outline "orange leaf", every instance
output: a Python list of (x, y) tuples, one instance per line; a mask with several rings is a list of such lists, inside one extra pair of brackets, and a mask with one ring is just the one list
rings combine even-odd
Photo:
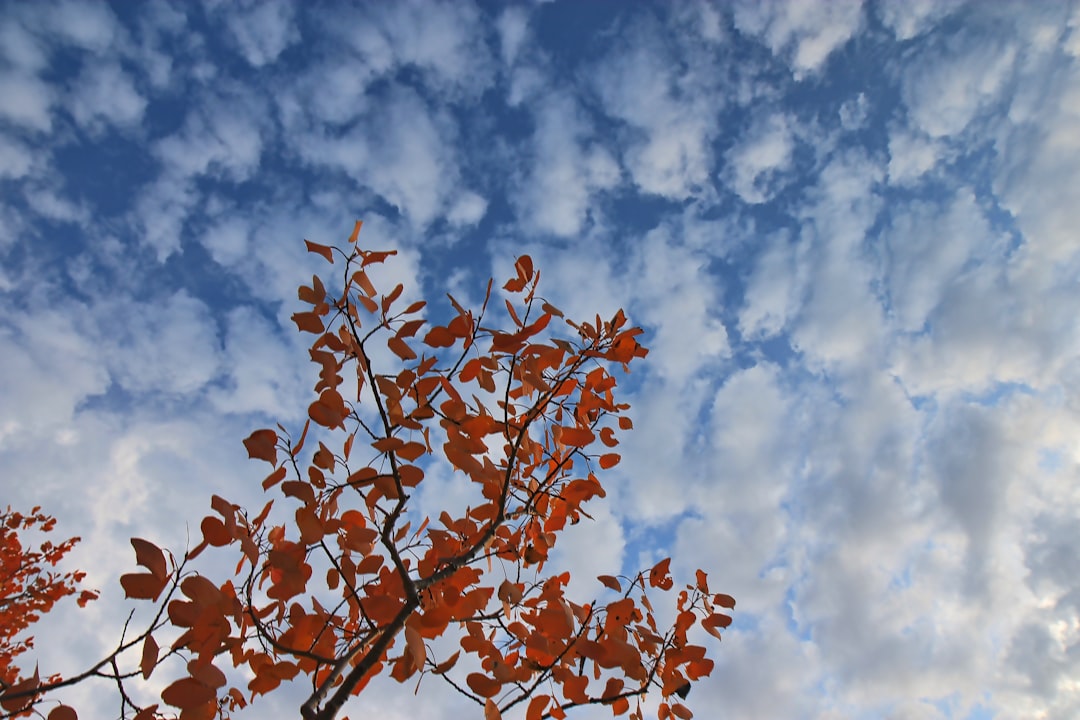
[(538, 695), (531, 699), (526, 712), (526, 720), (541, 720), (545, 710), (551, 698), (547, 695)]
[(316, 334), (322, 333), (325, 329), (322, 319), (316, 312), (297, 312), (292, 315), (291, 318), (301, 332), (306, 332)]
[(621, 585), (615, 576), (605, 575), (600, 575), (597, 579), (605, 586), (617, 592), (621, 592), (622, 590)]
[(440, 326), (434, 326), (427, 334), (424, 339), (424, 343), (432, 347), (450, 347), (456, 342), (456, 338), (446, 327)]
[(496, 704), (489, 697), (485, 702), (485, 710), (484, 714), (485, 720), (501, 720), (502, 718), (501, 714)]
[(65, 705), (59, 705), (51, 710), (48, 716), (48, 720), (77, 720), (77, 713), (72, 707)]
[(286, 466), (282, 465), (275, 470), (262, 481), (262, 488), (266, 490), (280, 482), (286, 476), (287, 470)]
[(466, 682), (471, 689), (478, 695), (489, 698), (497, 694), (501, 688), (501, 683), (481, 673), (473, 673), (469, 674), (466, 678)]
[(606, 470), (611, 468), (618, 464), (621, 459), (620, 455), (616, 453), (609, 453), (601, 456), (599, 460), (600, 467)]
[(152, 635), (148, 634), (144, 642), (141, 656), (140, 669), (144, 680), (149, 678), (158, 660), (159, 648)]
[(570, 446), (582, 447), (588, 445), (595, 439), (595, 435), (591, 429), (571, 426), (564, 426), (560, 428), (559, 440), (562, 444)]
[(333, 259), (332, 250), (330, 247), (314, 243), (311, 242), (305, 239), (305, 242), (308, 252), (316, 253), (321, 255), (329, 262), (333, 265)]
[(670, 708), (673, 715), (674, 715), (682, 720), (691, 720), (693, 713), (685, 706), (679, 703), (673, 703)]
[(736, 603), (735, 599), (731, 595), (725, 594), (716, 594), (713, 598), (713, 603), (732, 610), (735, 607)]
[(357, 220), (355, 223), (354, 228), (347, 241), (351, 244), (355, 244), (358, 238), (359, 233), (363, 224), (361, 220)]
[(404, 360), (411, 360), (417, 358), (416, 354), (406, 342), (397, 336), (390, 336), (387, 341), (387, 345), (391, 351)]
[(443, 662), (438, 664), (433, 671), (436, 674), (443, 674), (452, 669), (458, 660), (460, 655), (460, 651), (457, 651)]
[(671, 558), (666, 558), (658, 563), (650, 570), (649, 577), (649, 582), (651, 587), (659, 587), (664, 590), (670, 589), (673, 585), (673, 581), (670, 576), (670, 567)]
[(623, 430), (627, 430), (632, 429), (633, 425), (631, 418), (625, 416), (621, 416), (618, 421), (619, 427)]
[(600, 432), (600, 436), (601, 440), (605, 446), (610, 447), (618, 446), (619, 442), (614, 433), (613, 429), (609, 427), (603, 427)]
[(194, 708), (213, 702), (215, 698), (215, 691), (191, 677), (185, 677), (174, 682), (163, 690), (161, 694), (162, 699), (168, 704), (183, 710)]
[(165, 557), (163, 552), (154, 544), (140, 538), (132, 538), (130, 541), (136, 553), (136, 560), (138, 564), (148, 569), (154, 577), (160, 580), (164, 580), (167, 575), (167, 570)]
[[(426, 649), (422, 638), (414, 623), (407, 623), (405, 627), (405, 633), (407, 648), (413, 664), (415, 668), (422, 669), (426, 658)], [(418, 617), (414, 615), (409, 619)]]
[(243, 443), (249, 454), (249, 458), (258, 459), (271, 463), (272, 465), (276, 465), (277, 453), (276, 445), (278, 441), (278, 437), (275, 431), (270, 429), (261, 429), (255, 431), (244, 440)]
[(232, 539), (226, 527), (225, 523), (216, 517), (212, 516), (206, 516), (202, 521), (200, 527), (205, 541), (209, 544), (215, 547), (220, 547), (229, 544)]

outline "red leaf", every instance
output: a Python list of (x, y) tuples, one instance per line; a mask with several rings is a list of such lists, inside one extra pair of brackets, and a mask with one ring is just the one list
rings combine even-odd
[(140, 538), (132, 538), (130, 541), (136, 553), (136, 560), (138, 564), (148, 569), (152, 575), (160, 580), (164, 580), (167, 575), (167, 569), (165, 556), (161, 549), (154, 544)]
[[(305, 242), (308, 252), (316, 253), (319, 254), (332, 264), (333, 264), (333, 259), (332, 250), (330, 247), (314, 243), (311, 242), (305, 239)], [(356, 231), (358, 233), (358, 227)]]
[(152, 635), (148, 634), (144, 642), (141, 656), (140, 669), (144, 680), (149, 678), (158, 660), (159, 648)]
[(424, 338), (424, 343), (432, 347), (450, 347), (456, 342), (456, 338), (446, 327), (440, 326), (436, 326), (431, 329)]
[(495, 702), (488, 698), (485, 702), (485, 710), (484, 714), (485, 720), (502, 720), (502, 716)]
[(549, 702), (551, 698), (549, 695), (539, 695), (531, 698), (526, 714), (526, 720), (541, 720)]
[(588, 445), (595, 439), (595, 435), (591, 429), (571, 426), (564, 426), (560, 428), (559, 440), (562, 444), (570, 446), (581, 447)]
[(359, 233), (363, 224), (361, 220), (357, 220), (355, 223), (354, 228), (347, 241), (351, 244), (355, 244), (358, 238)]
[(599, 462), (601, 468), (606, 470), (611, 468), (618, 464), (621, 459), (620, 455), (616, 453), (608, 453), (610, 454), (605, 454), (600, 457)]
[(670, 589), (673, 585), (673, 581), (670, 576), (669, 566), (672, 558), (666, 558), (658, 563), (650, 570), (649, 577), (649, 582), (651, 587), (659, 587), (664, 590)]
[(300, 312), (292, 314), (291, 318), (300, 331), (316, 334), (322, 333), (325, 328), (321, 317), (315, 312)]
[(615, 576), (605, 575), (600, 575), (597, 579), (605, 586), (617, 592), (621, 592), (622, 590), (621, 585)]
[(120, 579), (121, 584), (125, 591), (125, 597), (133, 599), (143, 599), (156, 600), (166, 583), (149, 573), (133, 573), (123, 575)]
[(735, 599), (730, 595), (720, 593), (722, 594), (716, 594), (713, 598), (713, 603), (732, 610), (735, 607), (736, 603)]
[(214, 701), (216, 695), (213, 689), (190, 677), (185, 677), (174, 682), (162, 691), (161, 697), (169, 705), (185, 710), (198, 707)]
[(244, 445), (248, 452), (250, 458), (263, 460), (276, 466), (277, 452), (276, 445), (278, 441), (278, 437), (275, 431), (270, 429), (261, 429), (255, 431), (243, 441)]
[(416, 353), (409, 346), (404, 340), (397, 336), (391, 336), (387, 342), (389, 349), (404, 360), (411, 360), (417, 357)]
[(48, 720), (77, 720), (77, 713), (72, 707), (65, 705), (58, 705), (49, 712)]
[(497, 694), (501, 688), (501, 683), (481, 673), (470, 673), (466, 678), (466, 682), (471, 689), (478, 695), (489, 698)]

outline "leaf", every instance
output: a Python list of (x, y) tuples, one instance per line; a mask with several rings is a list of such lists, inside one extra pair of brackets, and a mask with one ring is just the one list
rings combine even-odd
[(200, 527), (205, 541), (212, 546), (220, 547), (228, 544), (233, 540), (224, 522), (216, 517), (212, 516), (206, 516), (202, 521)]
[(596, 578), (604, 585), (617, 592), (621, 592), (622, 590), (621, 585), (618, 580), (618, 579), (613, 576), (607, 575), (601, 575)]
[(427, 334), (424, 339), (424, 343), (432, 347), (440, 348), (441, 347), (450, 347), (454, 345), (456, 341), (455, 337), (446, 327), (440, 326), (434, 326)]
[(361, 220), (357, 220), (354, 225), (354, 227), (348, 239), (348, 242), (353, 245), (355, 245), (363, 223)]
[(526, 713), (526, 720), (541, 720), (547, 706), (551, 699), (550, 695), (537, 695), (530, 700)]
[(460, 655), (460, 651), (455, 651), (448, 659), (437, 665), (433, 671), (436, 674), (444, 674), (454, 667), (458, 660)]
[(559, 440), (562, 444), (570, 446), (581, 447), (588, 445), (595, 439), (595, 435), (591, 429), (582, 427), (564, 426), (560, 428)]
[(411, 658), (414, 667), (420, 669), (424, 668), (424, 663), (426, 659), (426, 649), (422, 638), (414, 623), (407, 623), (405, 627), (405, 633), (407, 648)]
[(713, 596), (713, 603), (725, 608), (732, 609), (735, 607), (736, 603), (735, 599), (730, 595), (721, 593)]
[(418, 356), (407, 343), (398, 336), (392, 336), (387, 339), (387, 344), (390, 350), (403, 360), (412, 360)]
[(213, 689), (190, 677), (185, 677), (174, 682), (164, 689), (161, 694), (162, 699), (169, 705), (185, 710), (198, 707), (214, 701), (216, 694)]
[(152, 543), (140, 538), (132, 538), (130, 541), (136, 553), (136, 560), (139, 565), (146, 567), (155, 578), (163, 580), (167, 577), (166, 559), (162, 550)]
[(601, 456), (599, 460), (600, 467), (605, 470), (609, 469), (618, 464), (621, 459), (620, 455), (616, 453), (609, 453)]
[(669, 590), (673, 585), (673, 581), (670, 576), (669, 566), (672, 559), (669, 557), (659, 562), (650, 570), (649, 577), (649, 582), (651, 587), (659, 587), (663, 590)]
[(70, 706), (61, 704), (52, 709), (47, 717), (50, 720), (77, 720), (78, 717), (76, 711)]
[(466, 682), (471, 689), (479, 696), (489, 698), (497, 694), (501, 689), (501, 683), (481, 673), (473, 673), (469, 674), (466, 678)]
[[(307, 248), (308, 252), (319, 254), (332, 264), (333, 264), (333, 259), (332, 250), (330, 247), (314, 243), (311, 242), (305, 239), (305, 244)], [(354, 232), (358, 232), (358, 228)]]
[(670, 706), (671, 713), (682, 720), (691, 720), (693, 713), (685, 706), (679, 703), (675, 703)]
[(502, 720), (502, 716), (497, 706), (494, 701), (489, 698), (485, 700), (485, 709), (484, 714), (485, 720)]
[(732, 622), (732, 617), (719, 613), (715, 613), (702, 620), (701, 625), (708, 633), (721, 640), (721, 634), (718, 628), (727, 628)]
[(144, 641), (141, 656), (140, 669), (144, 680), (149, 678), (158, 660), (159, 648), (152, 635), (148, 634)]
[(261, 429), (255, 431), (242, 442), (249, 453), (249, 458), (263, 460), (277, 466), (277, 449), (278, 435), (273, 429)]

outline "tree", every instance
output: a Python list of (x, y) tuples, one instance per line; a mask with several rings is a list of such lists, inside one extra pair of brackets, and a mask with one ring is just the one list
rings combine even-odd
[[(402, 307), (403, 285), (381, 294), (371, 275), (393, 253), (358, 249), (359, 221), (343, 250), (307, 242), (307, 248), (332, 264), (343, 259), (339, 292), (331, 293), (318, 275), (297, 294), (308, 309), (291, 316), (300, 331), (314, 336), (309, 355), (320, 371), (298, 440), (282, 427), (255, 430), (244, 442), (250, 457), (271, 465), (262, 487), (271, 497), (257, 514), (214, 495), (211, 514), (201, 520), (201, 542), (178, 561), (145, 539), (131, 540), (142, 571), (120, 577), (128, 597), (156, 602), (160, 610), (144, 633), (119, 645), (116, 655), (139, 643), (138, 671), (106, 673), (120, 688), (126, 708), (139, 720), (159, 717), (169, 705), (185, 720), (221, 716), (301, 675), (313, 688), (299, 711), (304, 720), (329, 720), (382, 671), (400, 682), (433, 674), (482, 707), (487, 720), (518, 707), (527, 720), (562, 719), (571, 707), (597, 703), (641, 720), (641, 698), (652, 689), (660, 692), (659, 719), (692, 717), (683, 703), (689, 683), (711, 673), (713, 663), (688, 635), (696, 624), (716, 637), (732, 620), (717, 608), (733, 608), (731, 596), (711, 593), (703, 570), (677, 596), (673, 625), (661, 630), (648, 595), (673, 589), (668, 559), (632, 576), (599, 576), (596, 597), (580, 603), (565, 596), (570, 573), (544, 571), (561, 530), (587, 516), (586, 503), (606, 494), (597, 474), (618, 464), (618, 432), (632, 429), (626, 404), (616, 402), (614, 369), (627, 367), (647, 353), (621, 310), (610, 321), (575, 322), (536, 294), (540, 276), (528, 255), (516, 259), (515, 276), (504, 285), (506, 317), (501, 327), (488, 321), (492, 282), (478, 311), (466, 310), (451, 296), (447, 324), (432, 324), (421, 317), (425, 301)], [(421, 518), (410, 502), (439, 465), (470, 480), (476, 501), (462, 512)], [(179, 663), (184, 669), (161, 693), (162, 704), (140, 707), (124, 691), (124, 680)], [(235, 554), (235, 576), (218, 581), (188, 568), (209, 547)], [(245, 669), (251, 679), (242, 690), (226, 676), (229, 666)], [(49, 688), (43, 684), (21, 697), (37, 703)], [(155, 638), (171, 630), (177, 637), (161, 647)]]
[[(80, 572), (61, 573), (47, 568), (56, 566), (79, 540), (76, 536), (56, 544), (44, 539), (37, 548), (25, 547), (20, 536), (36, 532), (44, 535), (55, 530), (56, 519), (41, 512), (41, 507), (33, 507), (28, 515), (13, 511), (9, 505), (0, 515), (0, 706), (5, 712), (19, 709), (24, 703), (7, 701), (10, 695), (15, 695), (41, 682), (35, 671), (34, 677), (24, 677), (17, 663), (18, 657), (34, 647), (34, 638), (23, 634), (61, 599), (78, 593), (77, 602), (81, 608), (98, 596), (95, 591), (77, 589), (86, 574)], [(57, 676), (46, 679), (46, 683), (60, 681)]]

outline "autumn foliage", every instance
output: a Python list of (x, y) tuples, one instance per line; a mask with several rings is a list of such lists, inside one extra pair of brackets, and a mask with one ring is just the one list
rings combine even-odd
[[(128, 597), (155, 603), (160, 610), (145, 632), (124, 642), (137, 654), (137, 670), (113, 672), (128, 712), (140, 720), (176, 714), (184, 720), (222, 716), (300, 676), (311, 692), (298, 711), (305, 720), (333, 718), (381, 672), (402, 683), (431, 675), (477, 703), (488, 720), (512, 710), (527, 720), (562, 719), (572, 707), (599, 703), (640, 720), (644, 694), (659, 693), (658, 719), (693, 716), (683, 703), (689, 683), (710, 674), (713, 664), (691, 630), (697, 626), (717, 637), (732, 619), (721, 610), (735, 606), (731, 596), (711, 593), (704, 571), (676, 592), (670, 627), (657, 622), (655, 595), (675, 590), (667, 559), (637, 574), (600, 576), (590, 598), (567, 597), (569, 573), (549, 567), (551, 551), (565, 526), (588, 517), (587, 503), (606, 494), (599, 475), (619, 463), (619, 435), (633, 426), (615, 395), (616, 373), (647, 354), (621, 310), (609, 320), (572, 321), (536, 293), (540, 275), (527, 255), (516, 259), (515, 275), (494, 295), (489, 281), (481, 308), (468, 310), (451, 297), (441, 325), (425, 319), (425, 301), (406, 303), (402, 284), (384, 292), (377, 287), (377, 266), (394, 253), (358, 249), (359, 222), (344, 249), (306, 243), (334, 266), (339, 282), (330, 288), (318, 275), (298, 291), (305, 308), (291, 317), (301, 332), (311, 335), (310, 358), (319, 369), (307, 420), (295, 435), (279, 427), (256, 430), (244, 442), (249, 456), (269, 465), (262, 487), (268, 502), (255, 513), (216, 495), (201, 525), (201, 541), (179, 561), (145, 539), (132, 540), (140, 570), (120, 578)], [(421, 517), (415, 503), (434, 474), (467, 478), (475, 494), (469, 507)], [(168, 677), (158, 704), (141, 708), (123, 689), (123, 679)], [(215, 579), (191, 570), (193, 560), (209, 548), (236, 561), (234, 576)], [(46, 695), (44, 685), (30, 698), (36, 702)]]
[[(6, 714), (22, 709), (25, 703), (13, 696), (40, 683), (39, 675), (24, 677), (19, 668), (18, 657), (34, 647), (34, 639), (25, 632), (63, 598), (77, 594), (77, 602), (80, 607), (98, 596), (91, 590), (79, 590), (78, 586), (85, 576), (82, 572), (59, 573), (54, 569), (80, 539), (73, 537), (58, 543), (43, 539), (37, 548), (24, 546), (24, 537), (33, 534), (46, 535), (55, 529), (55, 519), (41, 512), (41, 508), (35, 507), (26, 515), (7, 508), (0, 515), (0, 707)], [(55, 682), (60, 678), (50, 677), (44, 682)]]

